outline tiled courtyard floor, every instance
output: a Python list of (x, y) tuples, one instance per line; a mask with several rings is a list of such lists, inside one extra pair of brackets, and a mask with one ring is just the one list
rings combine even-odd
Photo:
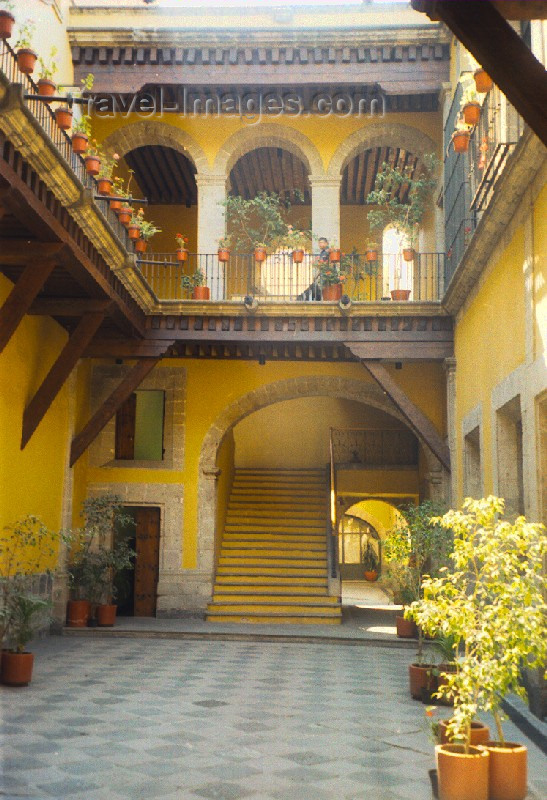
[[(0, 781), (0, 797), (87, 800), (240, 800), (427, 800), (432, 796), (427, 772), (433, 765), (433, 744), (429, 741), (422, 704), (409, 699), (407, 684), (408, 652), (376, 646), (324, 644), (51, 637), (35, 644), (36, 663), (34, 681), (28, 689), (1, 689), (3, 777)], [(545, 760), (531, 744), (531, 779), (538, 778)], [(526, 739), (508, 722), (507, 736)]]

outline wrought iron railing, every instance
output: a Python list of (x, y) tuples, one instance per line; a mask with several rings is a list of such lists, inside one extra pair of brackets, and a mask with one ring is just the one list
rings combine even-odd
[(417, 466), (419, 447), (417, 437), (408, 429), (378, 429), (348, 428), (348, 429), (331, 429), (331, 440), (335, 465), (352, 465), (366, 467), (389, 466)]
[[(62, 158), (72, 171), (84, 189), (88, 189), (94, 197), (97, 192), (97, 181), (86, 172), (84, 159), (79, 155), (73, 152), (70, 138), (57, 124), (52, 104), (32, 96), (38, 94), (38, 86), (29, 75), (21, 72), (18, 67), (16, 54), (5, 39), (0, 45), (0, 72), (10, 84), (18, 84), (22, 86), (25, 104)], [(122, 246), (128, 249), (128, 238), (126, 229), (119, 221), (114, 211), (110, 210), (110, 203), (108, 199), (95, 198), (93, 202)]]
[(328, 567), (331, 578), (335, 579), (339, 577), (338, 528), (337, 521), (337, 501), (336, 468), (333, 438), (333, 429), (330, 429), (329, 448), (329, 508), (327, 528), (328, 544)]
[[(323, 297), (317, 254), (305, 254), (302, 263), (296, 263), (290, 252), (278, 252), (268, 256), (265, 261), (256, 262), (253, 254), (231, 254), (227, 262), (220, 262), (217, 254), (200, 254), (188, 253), (185, 262), (178, 261), (175, 253), (144, 254), (138, 263), (143, 276), (159, 301), (183, 301), (192, 299), (192, 290), (183, 287), (183, 276), (193, 276), (199, 268), (210, 291), (210, 299), (216, 301), (281, 302), (320, 301)], [(444, 253), (416, 253), (412, 261), (406, 261), (402, 254), (378, 254), (377, 261), (367, 262), (364, 254), (349, 255), (343, 269), (349, 274), (337, 291), (352, 301), (408, 300), (420, 302), (441, 300), (444, 288)], [(404, 293), (391, 298), (394, 290)]]

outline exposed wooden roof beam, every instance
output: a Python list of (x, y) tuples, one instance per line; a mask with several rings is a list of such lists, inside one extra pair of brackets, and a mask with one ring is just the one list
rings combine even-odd
[(112, 300), (77, 298), (38, 298), (32, 304), (26, 314), (33, 315), (53, 316), (66, 317), (80, 317), (88, 313), (106, 311), (112, 306)]

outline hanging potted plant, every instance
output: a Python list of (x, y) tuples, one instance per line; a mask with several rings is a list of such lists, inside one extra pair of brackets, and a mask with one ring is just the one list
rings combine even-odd
[(259, 242), (254, 244), (254, 260), (260, 263), (266, 260), (267, 256), (267, 246), (264, 242)]
[(182, 287), (187, 290), (192, 290), (192, 300), (210, 300), (210, 289), (205, 284), (206, 279), (202, 270), (199, 267), (191, 276), (182, 276)]
[(301, 263), (303, 262), (306, 250), (309, 249), (311, 242), (311, 233), (308, 231), (304, 231), (296, 229), (290, 224), (287, 227), (287, 233), (284, 238), (281, 246), (291, 251), (291, 256), (293, 263)]
[[(54, 113), (56, 122), (59, 128), (64, 131), (68, 130), (72, 127), (73, 121), (73, 109), (67, 105), (61, 105), (56, 107)], [(63, 92), (63, 87), (59, 87), (59, 92)]]
[(471, 128), (463, 119), (459, 119), (456, 124), (456, 128), (452, 135), (451, 139), (455, 152), (459, 154), (465, 153), (468, 151), (471, 134)]
[(2, 566), (0, 577), (0, 638), (5, 648), (2, 654), (2, 681), (10, 685), (23, 686), (30, 682), (32, 674), (33, 656), (25, 651), (26, 644), (30, 641), (36, 629), (48, 622), (45, 613), (50, 601), (36, 597), (31, 588), (36, 574), (53, 574), (48, 565), (55, 558), (60, 541), (68, 542), (68, 538), (47, 529), (38, 517), (28, 516), (4, 528), (0, 535), (0, 559)]
[(333, 242), (329, 250), (329, 261), (336, 264), (340, 262), (342, 257), (341, 249)]
[(103, 155), (102, 150), (96, 139), (92, 139), (88, 144), (88, 147), (84, 159), (87, 173), (94, 176), (99, 175)]
[(229, 261), (230, 255), (230, 237), (224, 237), (219, 240), (218, 249), (218, 254), (217, 252), (219, 262), (225, 263)]
[(188, 251), (186, 246), (189, 240), (188, 237), (180, 233), (176, 233), (175, 240), (177, 244), (176, 257), (179, 262), (183, 262), (187, 261), (188, 257)]
[(37, 82), (39, 95), (49, 97), (54, 96), (57, 86), (53, 79), (54, 76), (57, 72), (57, 65), (54, 57), (57, 55), (57, 48), (53, 46), (50, 52), (50, 59), (48, 64), (40, 56), (39, 61), (40, 67), (39, 74), (39, 78)]
[(122, 205), (122, 198), (125, 198), (126, 194), (124, 187), (124, 182), (121, 177), (115, 176), (112, 180), (111, 194), (113, 198), (109, 200), (109, 206), (111, 210), (117, 213), (120, 209)]
[(477, 92), (484, 94), (489, 92), (493, 87), (494, 84), (492, 78), (488, 74), (483, 68), (479, 66), (474, 72), (473, 75)]
[(0, 8), (0, 39), (7, 39), (11, 37), (15, 18), (12, 12), (14, 11), (14, 3), (10, 0), (1, 0), (2, 8)]
[(439, 520), (441, 526), (454, 531), (453, 568), (437, 577), (424, 579), (424, 597), (412, 606), (409, 613), (425, 630), (449, 632), (464, 642), (464, 655), (459, 659), (457, 673), (447, 676), (446, 683), (438, 692), (454, 701), (454, 715), (448, 727), (448, 737), (462, 740), (464, 745), (441, 745), (437, 747), (439, 784), (457, 800), (462, 796), (457, 787), (446, 785), (459, 774), (449, 762), (452, 754), (447, 748), (457, 747), (456, 754), (468, 754), (471, 722), (478, 710), (492, 713), (497, 728), (497, 741), (487, 743), (483, 751), (489, 758), (488, 786), (484, 795), (469, 791), (463, 800), (487, 797), (491, 800), (524, 800), (526, 793), (526, 747), (505, 741), (502, 726), (501, 703), (506, 695), (513, 692), (525, 697), (521, 676), (522, 665), (544, 665), (547, 657), (547, 641), (544, 635), (544, 621), (547, 608), (544, 598), (547, 587), (544, 574), (544, 560), (547, 554), (547, 542), (543, 526), (527, 523), (523, 516), (513, 522), (503, 519), (504, 500), (494, 497), (478, 500), (466, 499), (462, 511), (451, 511)]
[(372, 263), (378, 261), (378, 244), (372, 240), (368, 239), (365, 248), (365, 258), (366, 262)]
[(33, 73), (38, 55), (32, 48), (32, 40), (35, 30), (35, 25), (33, 21), (27, 20), (24, 25), (20, 28), (19, 34), (19, 38), (15, 46), (17, 53), (17, 62), (19, 70), (23, 73), (28, 75)]
[[(119, 222), (126, 226), (126, 227), (130, 224), (133, 217), (133, 209), (129, 201), (122, 201), (120, 209), (117, 213)], [(138, 232), (137, 237), (138, 239)]]
[(378, 558), (369, 541), (363, 555), (364, 579), (372, 583), (378, 579), (378, 571), (379, 563)]
[(403, 248), (403, 258), (407, 261), (412, 261), (415, 256), (415, 249), (419, 228), (437, 182), (435, 177), (438, 161), (434, 154), (426, 154), (423, 158), (423, 165), (414, 171), (408, 167), (400, 168), (394, 167), (384, 162), (376, 177), (373, 191), (368, 194), (366, 203), (374, 206), (367, 215), (371, 230), (383, 231), (389, 224), (398, 231), (404, 235), (408, 245)]
[(80, 118), (74, 121), (72, 125), (72, 136), (71, 140), (73, 152), (77, 154), (82, 154), (86, 152), (88, 146), (89, 138), (91, 134), (91, 116), (83, 114)]
[(113, 181), (113, 172), (119, 159), (119, 155), (115, 153), (111, 156), (103, 155), (101, 161), (99, 172), (97, 176), (97, 185), (98, 193), (102, 195), (109, 195), (112, 193)]
[(482, 109), (476, 90), (472, 86), (468, 86), (463, 93), (460, 107), (463, 119), (466, 125), (475, 126), (479, 123)]
[(137, 240), (140, 235), (141, 227), (144, 217), (144, 212), (143, 208), (141, 208), (132, 214), (131, 218), (127, 227), (128, 235), (131, 240)]
[(135, 243), (135, 248), (137, 252), (144, 253), (151, 238), (161, 231), (153, 222), (150, 222), (143, 219), (140, 226), (140, 238)]

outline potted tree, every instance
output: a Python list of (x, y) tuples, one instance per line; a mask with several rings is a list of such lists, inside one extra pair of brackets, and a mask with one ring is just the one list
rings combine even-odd
[(262, 261), (266, 258), (268, 251), (272, 250), (286, 239), (288, 232), (288, 224), (286, 220), (286, 216), (290, 208), (290, 202), (281, 199), (277, 193), (259, 192), (254, 198), (248, 199), (238, 196), (230, 195), (222, 204), (225, 208), (226, 225), (230, 235), (231, 246), (239, 253), (248, 253), (253, 252), (256, 261)]
[(187, 261), (188, 257), (188, 250), (186, 246), (189, 240), (188, 237), (180, 233), (176, 233), (175, 238), (177, 245), (176, 255), (178, 261), (183, 262)]
[(31, 20), (27, 20), (21, 27), (19, 31), (19, 37), (15, 47), (17, 51), (17, 62), (19, 70), (25, 74), (32, 74), (39, 54), (32, 48), (32, 41), (35, 30), (35, 25)]
[(140, 238), (135, 243), (135, 249), (137, 252), (144, 253), (151, 238), (161, 231), (154, 223), (143, 219), (140, 228)]
[(405, 236), (408, 245), (402, 250), (405, 260), (413, 260), (415, 253), (415, 245), (420, 224), (437, 181), (435, 176), (438, 160), (434, 154), (426, 154), (423, 158), (423, 166), (413, 174), (410, 168), (394, 167), (384, 162), (376, 176), (374, 188), (367, 197), (366, 203), (375, 206), (366, 214), (372, 230), (383, 231), (387, 225), (392, 225)]
[(379, 564), (378, 557), (369, 541), (363, 555), (363, 563), (365, 580), (372, 582), (376, 581), (378, 578), (378, 570)]
[(14, 3), (10, 0), (0, 0), (0, 5), (4, 6), (0, 10), (0, 39), (6, 40), (11, 37), (15, 18), (12, 12), (14, 11)]
[[(435, 521), (441, 509), (431, 501), (427, 500), (416, 506), (412, 504), (401, 509), (401, 513), (385, 541), (385, 558), (388, 563), (398, 562), (402, 567), (406, 582), (406, 589), (414, 602), (422, 596), (422, 585), (426, 575), (435, 574), (446, 566), (452, 545), (452, 537), (451, 532)], [(431, 686), (434, 667), (433, 663), (424, 663), (423, 642), (423, 632), (418, 626), (418, 646), (417, 661), (409, 665), (409, 676), (411, 696), (416, 699), (422, 699), (422, 690), (428, 691)]]
[[(97, 607), (97, 622), (100, 627), (113, 626), (115, 622), (117, 607), (113, 602), (116, 598), (116, 591), (115, 578), (118, 573), (131, 567), (137, 553), (128, 545), (126, 540), (115, 541), (111, 549), (103, 549), (103, 576), (101, 601)], [(133, 519), (127, 515), (118, 511), (114, 524), (125, 527), (133, 523)]]
[[(447, 676), (446, 683), (439, 688), (439, 693), (454, 700), (454, 715), (448, 728), (448, 736), (463, 740), (463, 745), (440, 745), (436, 748), (440, 785), (452, 778), (451, 755), (468, 755), (471, 723), (477, 711), (492, 712), (497, 730), (497, 741), (487, 743), (484, 751), (489, 757), (489, 800), (523, 800), (526, 794), (526, 748), (518, 744), (505, 742), (502, 727), (501, 702), (510, 691), (525, 697), (521, 674), (522, 666), (544, 664), (547, 657), (547, 641), (544, 635), (544, 623), (547, 606), (544, 599), (547, 588), (543, 568), (547, 547), (544, 526), (528, 523), (523, 516), (513, 521), (503, 519), (504, 501), (493, 496), (480, 500), (466, 499), (462, 511), (451, 511), (438, 520), (442, 526), (454, 532), (453, 569), (425, 580), (423, 598), (412, 606), (409, 612), (426, 631), (440, 630), (464, 642), (464, 654), (458, 661), (457, 673)], [(469, 793), (465, 797), (479, 798), (483, 795)]]
[(57, 47), (53, 46), (51, 49), (49, 62), (46, 63), (40, 56), (39, 61), (40, 68), (39, 73), (39, 78), (37, 83), (38, 87), (38, 93), (42, 96), (50, 97), (55, 95), (56, 88), (57, 88), (53, 78), (57, 72), (57, 65), (55, 59), (57, 52)]
[(209, 287), (205, 286), (206, 277), (202, 270), (198, 267), (192, 275), (186, 275), (182, 277), (182, 287), (187, 290), (192, 290), (192, 300), (210, 300), (210, 291)]
[(38, 573), (51, 575), (59, 543), (67, 538), (48, 529), (38, 517), (30, 515), (4, 528), (0, 536), (0, 562), (2, 566), (0, 577), (0, 635), (7, 648), (2, 655), (2, 680), (13, 685), (27, 685), (31, 680), (33, 661), (33, 655), (24, 651), (39, 624), (45, 624), (44, 612), (49, 603), (45, 599), (36, 597), (32, 591), (33, 576)]

